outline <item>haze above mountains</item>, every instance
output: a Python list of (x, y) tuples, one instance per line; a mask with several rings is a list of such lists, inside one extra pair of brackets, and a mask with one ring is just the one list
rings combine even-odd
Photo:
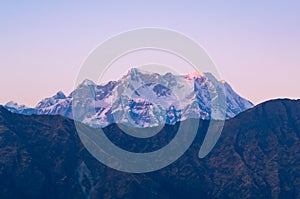
[[(253, 107), (252, 103), (238, 95), (226, 81), (219, 81), (210, 73), (201, 73), (196, 71), (190, 74), (184, 75), (175, 75), (168, 73), (161, 75), (156, 73), (152, 73), (133, 68), (127, 74), (117, 81), (111, 81), (106, 84), (98, 85), (89, 80), (83, 81), (70, 95), (66, 96), (63, 92), (59, 91), (56, 95), (44, 99), (38, 103), (36, 107), (31, 108), (12, 102), (7, 103), (4, 107), (11, 112), (29, 115), (33, 114), (44, 115), (61, 115), (84, 123), (94, 127), (104, 127), (113, 123), (122, 123), (137, 127), (148, 127), (157, 126), (165, 124), (174, 124), (177, 122), (192, 118), (207, 119), (229, 119), (246, 110)], [(216, 102), (220, 97), (224, 97), (224, 103), (223, 105)], [(76, 118), (73, 117), (74, 107), (76, 110)]]

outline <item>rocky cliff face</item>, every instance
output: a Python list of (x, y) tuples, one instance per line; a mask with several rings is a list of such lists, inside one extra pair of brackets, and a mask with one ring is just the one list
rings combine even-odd
[[(142, 174), (130, 174), (117, 171), (104, 166), (92, 157), (81, 144), (72, 120), (57, 116), (28, 116), (13, 114), (0, 107), (0, 198), (300, 198), (300, 101), (284, 100), (275, 100), (264, 103), (246, 111), (234, 118), (226, 121), (223, 132), (217, 144), (208, 156), (203, 159), (198, 159), (198, 152), (206, 132), (209, 121), (201, 121), (197, 136), (189, 150), (177, 161), (165, 168), (154, 172)], [(175, 136), (178, 125), (166, 125), (160, 133), (149, 140), (136, 140), (131, 137), (127, 137), (113, 124), (103, 129), (108, 137), (121, 147), (136, 152), (143, 152), (156, 149), (165, 144)]]

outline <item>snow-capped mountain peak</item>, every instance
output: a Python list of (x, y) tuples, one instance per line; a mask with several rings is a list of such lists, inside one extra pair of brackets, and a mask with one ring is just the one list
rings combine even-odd
[(197, 79), (195, 78), (200, 78), (204, 77), (204, 73), (203, 75), (200, 71), (196, 71), (192, 72), (184, 76), (186, 78), (190, 80)]
[(78, 86), (94, 86), (97, 84), (92, 81), (93, 80), (86, 79)]
[(6, 109), (14, 113), (16, 113), (28, 115), (34, 114), (37, 112), (35, 112), (36, 110), (32, 108), (30, 108), (24, 105), (21, 105), (13, 101), (11, 101), (7, 103), (4, 106)]
[(56, 102), (54, 101), (62, 100), (67, 98), (65, 94), (61, 91), (58, 91), (56, 94), (51, 97), (46, 98), (39, 102), (37, 106), (35, 107), (39, 107), (39, 105), (43, 104), (48, 103), (52, 104)]
[(66, 98), (65, 94), (61, 91), (60, 91), (56, 93), (57, 94), (52, 97), (55, 99), (65, 99)]
[(9, 101), (9, 102), (5, 104), (5, 107), (8, 107), (13, 108), (17, 110), (21, 110), (25, 108), (29, 108), (24, 105), (20, 105), (17, 103), (13, 101)]
[(84, 80), (67, 98), (64, 93), (60, 91), (53, 96), (44, 99), (34, 108), (28, 108), (24, 106), (20, 106), (13, 102), (8, 103), (5, 107), (13, 112), (25, 114), (59, 114), (82, 122), (94, 127), (103, 127), (113, 123), (122, 123), (135, 126), (143, 127), (158, 126), (166, 123), (170, 124), (190, 118), (213, 119), (219, 119), (219, 112), (212, 114), (212, 110), (217, 110), (221, 108), (212, 103), (219, 94), (218, 92), (224, 90), (224, 97), (226, 97), (226, 106), (221, 111), (226, 111), (226, 119), (231, 118), (241, 112), (253, 107), (252, 103), (239, 96), (231, 87), (228, 83), (217, 80), (211, 73), (203, 73), (196, 71), (186, 75), (175, 75), (171, 73), (161, 74), (144, 71), (139, 69), (133, 68), (127, 74), (117, 81), (111, 81), (105, 84), (99, 85), (90, 80)]

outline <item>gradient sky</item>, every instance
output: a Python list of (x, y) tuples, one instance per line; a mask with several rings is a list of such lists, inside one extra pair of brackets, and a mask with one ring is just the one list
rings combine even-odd
[(273, 98), (300, 98), (300, 55), (300, 1), (294, 1), (204, 1), (187, 1), (178, 2), (174, 1), (119, 1), (108, 1), (104, 3), (99, 1), (35, 1), (0, 1), (0, 61), (1, 68), (0, 89), (1, 93), (0, 104), (13, 100), (33, 107), (40, 99), (54, 95), (59, 89), (68, 94), (73, 89), (78, 72), (83, 61), (96, 46), (110, 37), (124, 31), (144, 27), (158, 27), (172, 29), (183, 33), (197, 41), (204, 48), (215, 63), (222, 79), (226, 80), (241, 95), (256, 104)]

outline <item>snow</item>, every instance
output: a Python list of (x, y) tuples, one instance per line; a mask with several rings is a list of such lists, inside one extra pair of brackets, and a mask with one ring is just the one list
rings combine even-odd
[[(233, 90), (229, 84), (224, 81), (219, 81), (211, 73), (202, 73), (198, 71), (185, 75), (175, 75), (168, 73), (162, 75), (139, 70), (140, 69), (132, 69), (118, 81), (112, 81), (106, 84), (100, 85), (96, 85), (92, 80), (84, 80), (67, 98), (62, 91), (57, 92), (54, 96), (44, 99), (33, 109), (18, 104), (14, 102), (9, 102), (4, 106), (10, 111), (25, 114), (30, 114), (35, 113), (39, 114), (62, 115), (73, 119), (73, 115), (72, 105), (81, 108), (80, 117), (75, 117), (80, 121), (94, 127), (104, 127), (112, 123), (129, 123), (134, 122), (134, 124), (143, 127), (157, 126), (166, 123), (173, 123), (190, 118), (213, 119), (226, 119), (231, 118), (243, 111), (253, 107), (252, 103), (241, 97)], [(224, 90), (226, 97), (226, 102), (225, 107), (221, 108), (216, 103), (220, 91)], [(84, 93), (90, 93), (92, 88), (95, 96), (85, 96)], [(80, 94), (78, 101), (74, 101), (74, 93)], [(222, 111), (227, 111), (224, 116)], [(86, 110), (94, 110), (87, 113)]]
[(192, 80), (198, 78), (202, 78), (204, 75), (199, 71), (195, 71), (186, 75), (185, 76), (186, 79)]

